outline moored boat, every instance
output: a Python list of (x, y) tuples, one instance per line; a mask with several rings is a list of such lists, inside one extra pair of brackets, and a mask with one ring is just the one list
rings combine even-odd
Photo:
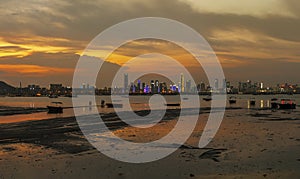
[(253, 106), (257, 103), (256, 102), (255, 98), (251, 98), (250, 101), (250, 105)]
[(212, 100), (211, 96), (207, 96), (202, 99), (205, 101), (211, 101)]
[(109, 108), (122, 108), (123, 106), (123, 104), (111, 103), (106, 103), (106, 107)]
[(52, 106), (47, 106), (48, 110), (48, 113), (54, 113), (52, 114), (59, 113), (63, 113), (63, 107), (61, 106), (62, 104), (62, 102), (53, 102), (51, 103), (56, 105), (54, 106), (50, 105)]
[(278, 102), (279, 109), (296, 109), (296, 105), (295, 100), (289, 99), (281, 99), (279, 104)]
[(168, 103), (166, 104), (164, 105), (166, 106), (180, 106), (180, 103)]
[(236, 97), (232, 96), (229, 98), (229, 103), (231, 104), (235, 104), (237, 100), (236, 101)]

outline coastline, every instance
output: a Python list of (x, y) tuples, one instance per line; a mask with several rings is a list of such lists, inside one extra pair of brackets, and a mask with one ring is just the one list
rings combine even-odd
[[(264, 110), (227, 109), (221, 126), (215, 138), (206, 148), (201, 149), (197, 148), (197, 143), (201, 134), (209, 112), (204, 110), (200, 115), (197, 126), (188, 141), (174, 153), (167, 157), (155, 162), (143, 164), (130, 164), (113, 160), (100, 153), (86, 141), (80, 130), (74, 117), (61, 118), (5, 124), (0, 124), (0, 164), (0, 178), (28, 176), (29, 178), (36, 177), (69, 177), (80, 178), (84, 177), (117, 178), (151, 178), (155, 177), (164, 178), (216, 178), (221, 176), (230, 178), (235, 177), (249, 178), (253, 177), (264, 178), (285, 177), (297, 178), (300, 174), (298, 169), (300, 165), (300, 129), (299, 110), (291, 114), (280, 111), (274, 113)], [(136, 128), (126, 126), (119, 121), (114, 113), (103, 114), (104, 121), (109, 121), (108, 126), (118, 136), (130, 141), (143, 142), (154, 140), (166, 134), (176, 123), (176, 114), (174, 110), (169, 112), (164, 120), (157, 124), (155, 129), (151, 131), (136, 130)], [(283, 116), (281, 120), (277, 120), (276, 116)]]

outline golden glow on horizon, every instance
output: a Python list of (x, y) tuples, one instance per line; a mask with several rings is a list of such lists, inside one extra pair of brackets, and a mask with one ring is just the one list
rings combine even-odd
[(81, 50), (76, 50), (76, 47), (70, 46), (67, 45), (69, 44), (76, 43), (76, 41), (71, 41), (67, 39), (59, 38), (45, 37), (37, 36), (33, 36), (31, 37), (18, 37), (15, 39), (11, 40), (13, 42), (8, 42), (9, 40), (10, 39), (6, 40), (5, 39), (0, 37), (0, 57), (6, 57), (13, 56), (19, 58), (27, 56), (33, 53), (34, 52), (55, 53), (63, 52), (66, 53), (70, 53), (79, 54)]
[(3, 72), (8, 73), (6, 74), (16, 73), (24, 75), (51, 75), (51, 73), (62, 73), (60, 74), (68, 73), (72, 73), (73, 71), (73, 69), (67, 68), (61, 68), (45, 67), (37, 65), (28, 65), (20, 64), (16, 65), (6, 64), (0, 64), (0, 70)]

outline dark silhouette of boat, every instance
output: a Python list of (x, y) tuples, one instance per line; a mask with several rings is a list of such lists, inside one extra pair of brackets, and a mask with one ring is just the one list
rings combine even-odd
[(62, 102), (53, 102), (51, 103), (56, 105), (54, 106), (47, 106), (48, 110), (48, 113), (56, 114), (59, 113), (63, 113), (63, 107), (61, 106), (62, 104)]
[(109, 108), (122, 108), (123, 106), (123, 104), (111, 103), (106, 103), (106, 107)]
[(277, 101), (279, 99), (276, 98), (272, 98), (271, 101)]
[(275, 110), (278, 109), (279, 107), (277, 99), (278, 100), (277, 98), (272, 98), (271, 101), (271, 109), (274, 109), (272, 110), (276, 109)]
[(236, 101), (236, 97), (231, 96), (229, 99), (229, 103), (231, 104), (235, 104), (237, 100)]
[(166, 104), (164, 105), (166, 106), (180, 106), (180, 103), (168, 103)]
[(272, 102), (271, 105), (271, 109), (278, 109), (279, 106), (277, 102)]
[(101, 100), (100, 104), (101, 108), (104, 108), (105, 106), (105, 100)]
[(256, 102), (255, 98), (251, 98), (250, 101), (250, 105), (253, 106), (257, 103)]
[(207, 96), (202, 99), (205, 101), (211, 101), (212, 100), (211, 96)]
[(289, 99), (281, 99), (280, 103), (278, 103), (279, 109), (296, 109), (296, 105), (295, 100)]

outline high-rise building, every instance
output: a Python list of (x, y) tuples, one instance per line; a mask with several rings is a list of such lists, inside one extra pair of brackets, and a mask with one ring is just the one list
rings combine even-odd
[(183, 73), (181, 73), (180, 78), (180, 92), (185, 92), (185, 86), (184, 88), (185, 84), (184, 77)]
[(186, 83), (186, 90), (185, 88), (186, 92), (191, 92), (191, 80), (187, 80)]
[(226, 88), (231, 88), (231, 84), (230, 81), (226, 81)]
[(200, 84), (200, 88), (198, 89), (201, 93), (202, 92), (206, 91), (206, 86), (204, 82), (201, 82)]
[(141, 80), (138, 80), (137, 87), (136, 93), (137, 91), (139, 93), (141, 90)]
[(155, 80), (155, 84), (154, 93), (159, 93), (160, 92), (159, 89), (159, 81), (157, 80)]
[(260, 90), (261, 89), (263, 89), (264, 85), (263, 86), (263, 82), (259, 83)]
[(63, 86), (62, 88), (62, 84), (50, 84), (50, 91), (54, 93), (55, 93), (62, 90)]
[(150, 85), (151, 89), (150, 88), (152, 94), (153, 92), (154, 94), (155, 89), (155, 85), (154, 80), (151, 80), (150, 83), (151, 87)]
[(225, 78), (224, 80), (223, 78), (222, 89), (225, 90), (226, 90), (227, 83)]
[(214, 90), (218, 90), (219, 88), (219, 80), (217, 79), (215, 79), (214, 84)]
[(127, 92), (128, 90), (129, 81), (128, 78), (128, 74), (124, 74), (124, 91)]
[(145, 91), (146, 84), (144, 83), (142, 83), (142, 89), (141, 89), (144, 93)]

